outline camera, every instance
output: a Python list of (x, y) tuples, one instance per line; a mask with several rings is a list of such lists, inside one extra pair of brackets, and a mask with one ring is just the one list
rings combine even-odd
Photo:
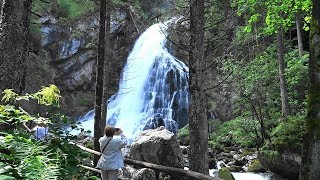
[(115, 131), (119, 131), (121, 129), (119, 128), (115, 128)]

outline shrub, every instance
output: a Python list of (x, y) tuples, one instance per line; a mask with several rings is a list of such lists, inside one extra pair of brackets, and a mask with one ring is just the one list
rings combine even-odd
[(180, 141), (180, 144), (185, 146), (189, 145), (189, 127), (187, 124), (186, 126), (178, 130), (178, 137)]
[(178, 130), (178, 137), (181, 139), (187, 138), (189, 135), (189, 126), (187, 125), (182, 128)]
[(18, 101), (22, 100), (37, 99), (40, 105), (51, 105), (58, 104), (60, 96), (60, 91), (56, 86), (52, 85), (49, 87), (44, 87), (38, 92), (34, 94), (29, 94), (22, 96), (17, 95), (11, 90), (4, 91), (2, 100), (10, 104), (4, 105), (0, 105), (0, 126), (7, 125), (5, 132), (0, 132), (0, 179), (37, 179), (41, 180), (60, 179), (94, 179), (91, 172), (89, 172), (78, 167), (80, 163), (90, 162), (91, 155), (82, 151), (74, 145), (69, 144), (68, 140), (70, 140), (73, 136), (63, 136), (49, 137), (44, 141), (38, 141), (31, 139), (31, 135), (24, 132), (25, 130), (21, 128), (21, 123), (37, 119), (31, 116), (21, 108), (14, 106)]
[(248, 119), (240, 117), (237, 118), (221, 124), (219, 128), (217, 131), (210, 134), (210, 138), (211, 144), (221, 144), (221, 141), (225, 141), (228, 136), (228, 140), (230, 140), (232, 144), (238, 144), (245, 147), (251, 147), (255, 146), (257, 137), (256, 137), (254, 129), (258, 127), (255, 126), (257, 126), (255, 122), (249, 119)]
[(61, 15), (68, 18), (75, 19), (83, 15), (88, 12), (93, 11), (94, 7), (95, 7), (93, 2), (89, 0), (58, 0), (59, 6), (61, 11)]
[(277, 127), (275, 127), (271, 133), (271, 143), (266, 144), (266, 148), (265, 146), (264, 149), (270, 149), (277, 150), (281, 152), (285, 150), (289, 150), (293, 152), (301, 153), (302, 147), (302, 143), (305, 130), (305, 127), (304, 122), (305, 124), (304, 116), (291, 116), (285, 122), (281, 122)]

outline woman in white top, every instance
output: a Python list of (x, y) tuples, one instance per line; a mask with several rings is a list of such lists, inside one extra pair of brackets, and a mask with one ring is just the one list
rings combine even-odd
[[(105, 135), (99, 139), (100, 147), (102, 154), (97, 164), (97, 169), (98, 167), (101, 171), (102, 180), (118, 180), (118, 169), (122, 168), (124, 166), (124, 162), (122, 153), (121, 148), (125, 147), (127, 143), (126, 137), (124, 135), (121, 129), (117, 129), (111, 126), (106, 126), (105, 129)], [(114, 135), (120, 135), (120, 137), (114, 137)]]
[(35, 140), (40, 140), (44, 138), (45, 138), (48, 133), (48, 127), (46, 126), (44, 121), (40, 120), (37, 124), (37, 126), (36, 126), (31, 130), (35, 132), (33, 133), (35, 138), (37, 139)]

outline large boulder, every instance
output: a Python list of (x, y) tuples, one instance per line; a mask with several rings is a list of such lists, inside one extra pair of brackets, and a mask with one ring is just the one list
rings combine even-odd
[(281, 176), (282, 177), (287, 178), (291, 180), (295, 180), (299, 178), (299, 171), (300, 167), (301, 159), (299, 155), (293, 153), (287, 152), (281, 154), (276, 151), (261, 151), (263, 152), (259, 152), (258, 157), (259, 160), (264, 167), (272, 172), (277, 174)]
[(120, 179), (127, 180), (147, 180), (156, 179), (156, 175), (155, 171), (147, 168), (137, 169), (130, 165), (125, 165), (120, 171), (119, 173)]
[(183, 157), (176, 136), (171, 132), (167, 130), (162, 126), (156, 129), (152, 129), (141, 132), (131, 146), (130, 152), (129, 154), (130, 158), (137, 160), (168, 166), (182, 168), (183, 166)]

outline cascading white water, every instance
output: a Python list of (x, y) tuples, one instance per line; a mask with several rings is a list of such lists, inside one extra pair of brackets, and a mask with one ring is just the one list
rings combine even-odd
[[(174, 20), (162, 23), (155, 24), (148, 28), (139, 38), (136, 42), (133, 49), (128, 58), (122, 73), (119, 87), (119, 91), (108, 100), (107, 123), (121, 128), (129, 139), (133, 140), (137, 133), (145, 129), (155, 128), (162, 125), (171, 131), (176, 132), (177, 128), (187, 124), (188, 92), (188, 67), (182, 62), (178, 60), (169, 53), (166, 47), (167, 33), (168, 26), (172, 24)], [(84, 116), (81, 120), (85, 129), (93, 130), (93, 120), (94, 114), (92, 110)]]

